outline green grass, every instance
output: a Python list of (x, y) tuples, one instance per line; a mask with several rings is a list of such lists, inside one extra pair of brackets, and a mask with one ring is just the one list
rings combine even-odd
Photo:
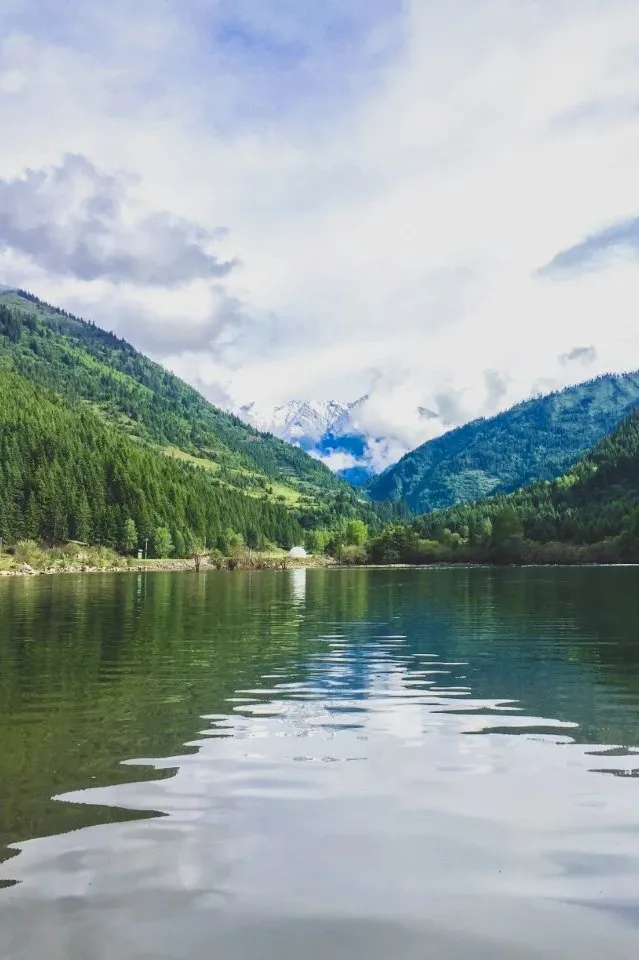
[(161, 448), (166, 455), (175, 459), (190, 463), (191, 465), (201, 467), (206, 470), (215, 473), (219, 473), (220, 467), (218, 463), (208, 458), (196, 456), (178, 448), (169, 446)]

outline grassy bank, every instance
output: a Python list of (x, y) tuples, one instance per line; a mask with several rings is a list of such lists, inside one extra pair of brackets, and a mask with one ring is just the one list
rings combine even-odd
[(60, 573), (95, 573), (99, 572), (217, 570), (276, 570), (329, 565), (335, 562), (326, 556), (309, 556), (305, 558), (290, 558), (285, 551), (260, 552), (243, 549), (230, 556), (204, 554), (188, 558), (147, 559), (143, 560), (123, 555), (104, 547), (89, 547), (73, 544), (50, 548), (26, 540), (0, 555), (0, 576), (17, 576), (50, 575)]

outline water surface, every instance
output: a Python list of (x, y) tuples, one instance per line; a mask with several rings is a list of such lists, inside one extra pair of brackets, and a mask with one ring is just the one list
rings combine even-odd
[(15, 960), (210, 960), (351, 960), (636, 958), (639, 950), (639, 568), (544, 569), (300, 570), (279, 573), (171, 574), (38, 578), (0, 582), (0, 878), (0, 957)]

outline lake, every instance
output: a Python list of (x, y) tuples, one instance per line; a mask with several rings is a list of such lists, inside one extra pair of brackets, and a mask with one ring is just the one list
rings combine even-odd
[(639, 568), (296, 570), (270, 573), (146, 574), (41, 577), (0, 581), (0, 955), (9, 960), (505, 960), (635, 959), (639, 951)]

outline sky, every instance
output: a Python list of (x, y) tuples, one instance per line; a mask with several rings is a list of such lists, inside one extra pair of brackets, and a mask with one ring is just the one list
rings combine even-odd
[(264, 407), (293, 399), (369, 400), (358, 408), (363, 429), (380, 439), (381, 462), (458, 423), (498, 411), (525, 397), (606, 372), (639, 368), (639, 337), (634, 316), (639, 293), (639, 5), (622, 0), (214, 0), (4, 0), (0, 8), (0, 283), (20, 286), (117, 332), (225, 406), (256, 401)]

